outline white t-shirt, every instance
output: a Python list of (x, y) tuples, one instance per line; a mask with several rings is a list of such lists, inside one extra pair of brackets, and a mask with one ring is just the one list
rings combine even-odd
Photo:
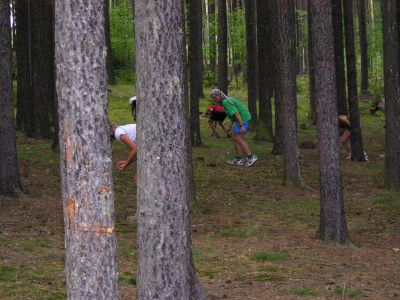
[(136, 124), (126, 124), (128, 125), (119, 126), (116, 128), (115, 133), (115, 138), (121, 142), (120, 137), (125, 134), (126, 135), (128, 136), (131, 141), (135, 142), (136, 138)]

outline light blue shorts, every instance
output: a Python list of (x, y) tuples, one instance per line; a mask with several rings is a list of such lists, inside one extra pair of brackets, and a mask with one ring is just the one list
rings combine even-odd
[[(233, 128), (233, 133), (236, 134), (241, 134), (241, 130), (240, 132), (241, 127), (238, 122), (235, 122)], [(246, 121), (244, 122), (243, 123), (244, 130), (243, 134), (246, 134), (249, 130), (250, 121)]]

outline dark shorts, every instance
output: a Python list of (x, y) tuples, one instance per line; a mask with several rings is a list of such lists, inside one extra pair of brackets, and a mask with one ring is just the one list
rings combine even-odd
[(223, 122), (225, 119), (227, 115), (225, 112), (218, 112), (212, 111), (210, 117), (210, 118), (212, 121)]

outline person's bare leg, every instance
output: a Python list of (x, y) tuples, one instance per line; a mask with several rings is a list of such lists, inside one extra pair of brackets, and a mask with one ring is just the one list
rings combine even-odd
[(350, 141), (351, 131), (349, 130), (345, 130), (341, 137), (341, 142), (345, 150), (347, 155), (350, 155), (351, 153), (351, 149), (349, 141)]
[(217, 136), (217, 137), (219, 136), (216, 130), (216, 122), (210, 119), (208, 122), (210, 127), (211, 128), (213, 132), (212, 131), (212, 136)]
[(243, 135), (241, 134), (234, 134), (233, 139), (235, 143), (235, 148), (236, 150), (236, 145), (240, 146), (239, 147), (239, 154), (241, 149), (248, 157), (251, 153), (251, 152), (247, 144), (244, 139)]

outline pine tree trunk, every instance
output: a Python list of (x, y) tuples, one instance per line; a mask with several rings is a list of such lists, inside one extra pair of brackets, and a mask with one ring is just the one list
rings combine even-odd
[(369, 70), (368, 51), (367, 33), (366, 14), (366, 5), (365, 0), (359, 0), (359, 27), (360, 39), (361, 61), (361, 94), (363, 98), (368, 97), (368, 74)]
[(313, 59), (314, 51), (312, 43), (313, 36), (312, 28), (313, 28), (311, 15), (310, 10), (311, 12), (311, 1), (309, 0), (308, 3), (308, 13), (307, 17), (308, 27), (308, 44), (309, 66), (309, 83), (310, 105), (310, 111), (308, 117), (312, 125), (316, 125), (316, 119), (315, 98), (315, 75), (314, 64)]
[(32, 98), (31, 69), (30, 37), (30, 0), (16, 0), (16, 15), (17, 31), (16, 42), (17, 64), (17, 103), (16, 126), (17, 129), (26, 131), (28, 126), (29, 112), (31, 110), (30, 105)]
[(330, 0), (311, 0), (309, 13), (311, 18), (312, 43), (315, 78), (315, 101), (317, 113), (317, 128), (319, 151), (320, 189), (320, 201), (321, 205), (320, 222), (318, 233), (319, 238), (326, 242), (333, 242), (346, 245), (349, 244), (348, 232), (345, 217), (343, 198), (343, 192), (341, 178), (338, 135), (338, 122), (336, 104), (335, 67), (334, 52), (334, 46), (332, 26), (332, 13)]
[[(261, 135), (261, 138), (266, 140), (273, 141), (272, 114), (272, 109), (271, 100), (273, 93), (273, 77), (274, 75), (271, 66), (273, 65), (272, 52), (272, 29), (271, 14), (273, 13), (268, 2), (264, 1), (257, 1), (257, 38), (258, 42), (257, 46), (258, 54), (259, 86), (259, 118), (262, 130), (260, 131), (266, 133)], [(260, 135), (258, 130), (257, 134), (258, 138)]]
[(137, 94), (141, 102), (138, 123), (138, 173), (139, 177), (138, 196), (138, 274), (137, 299), (206, 299), (195, 275), (192, 259), (188, 203), (190, 195), (188, 180), (189, 175), (188, 146), (188, 133), (185, 116), (185, 76), (183, 32), (184, 23), (182, 1), (164, 0), (165, 1), (150, 0), (145, 3), (137, 1), (135, 9), (136, 17), (136, 43), (137, 47), (136, 58), (138, 70), (137, 74)]
[(192, 146), (197, 147), (201, 145), (200, 121), (199, 116), (199, 96), (201, 93), (202, 88), (201, 73), (202, 57), (200, 54), (202, 44), (198, 42), (201, 41), (199, 26), (200, 26), (198, 10), (201, 10), (201, 0), (187, 0), (188, 8), (189, 45), (188, 51), (189, 73), (190, 97), (190, 128), (191, 140)]
[(33, 108), (30, 112), (29, 117), (29, 122), (30, 126), (27, 129), (27, 136), (35, 138), (46, 139), (51, 137), (49, 114), (52, 109), (54, 104), (53, 99), (54, 90), (53, 85), (53, 63), (54, 57), (52, 52), (53, 42), (53, 26), (52, 22), (53, 2), (44, 0), (36, 0), (31, 2), (31, 16), (32, 24), (31, 39), (32, 45), (31, 49), (32, 53), (32, 88)]
[(257, 45), (256, 36), (256, 29), (255, 6), (255, 0), (245, 0), (245, 12), (246, 34), (247, 61), (247, 68), (246, 66), (247, 73), (248, 103), (248, 107), (252, 117), (252, 122), (257, 122), (258, 118), (257, 111), (257, 89), (256, 85), (257, 55), (256, 49)]
[(337, 105), (338, 115), (347, 115), (348, 111), (346, 92), (345, 64), (343, 36), (343, 14), (342, 12), (343, 8), (342, 4), (342, 0), (332, 0), (332, 12), (334, 35), (335, 64), (336, 83), (337, 97)]
[(107, 68), (107, 77), (108, 83), (112, 85), (116, 84), (115, 71), (114, 72), (113, 59), (113, 54), (111, 42), (110, 28), (109, 15), (109, 0), (104, 0), (104, 6), (105, 28), (105, 35), (107, 50), (106, 66)]
[(217, 46), (216, 39), (216, 27), (215, 6), (216, 8), (215, 1), (217, 0), (208, 0), (208, 7), (209, 29), (209, 49), (210, 67), (210, 71), (215, 73), (216, 69)]
[(88, 0), (84, 9), (72, 0), (56, 1), (56, 35), (57, 93), (59, 102), (60, 145), (61, 179), (64, 208), (66, 271), (67, 299), (119, 299), (118, 284), (116, 239), (114, 225), (114, 199), (112, 175), (111, 145), (109, 139), (107, 116), (107, 101), (106, 53), (104, 27), (103, 2)]
[(344, 1), (344, 13), (345, 35), (346, 55), (347, 77), (348, 97), (350, 124), (351, 122), (351, 151), (352, 159), (361, 162), (366, 161), (365, 157), (360, 122), (360, 116), (358, 104), (357, 78), (355, 48), (354, 35), (354, 22), (353, 5), (352, 1)]
[(278, 55), (281, 59), (277, 67), (279, 80), (277, 92), (282, 102), (283, 122), (283, 144), (284, 166), (284, 185), (298, 187), (303, 186), (302, 179), (300, 173), (298, 145), (297, 144), (297, 122), (296, 99), (296, 52), (295, 45), (294, 2), (290, 0), (283, 0), (276, 4), (276, 12), (278, 16), (278, 27), (279, 31), (278, 40)]
[(13, 196), (20, 196), (22, 193), (22, 188), (19, 177), (15, 137), (13, 111), (12, 69), (11, 64), (12, 57), (11, 53), (10, 10), (10, 1), (0, 1), (0, 83), (0, 143), (0, 195)]
[(226, 0), (218, 0), (218, 86), (220, 90), (227, 94), (228, 92), (228, 74), (227, 53), (227, 45), (228, 47), (227, 38), (227, 19)]
[(389, 189), (400, 191), (400, 141), (399, 137), (400, 127), (400, 50), (400, 21), (399, 14), (395, 15), (400, 9), (399, 1), (391, 0), (384, 0), (382, 4), (383, 36), (384, 56), (384, 80), (385, 108), (385, 123), (386, 127), (385, 144), (385, 186)]

